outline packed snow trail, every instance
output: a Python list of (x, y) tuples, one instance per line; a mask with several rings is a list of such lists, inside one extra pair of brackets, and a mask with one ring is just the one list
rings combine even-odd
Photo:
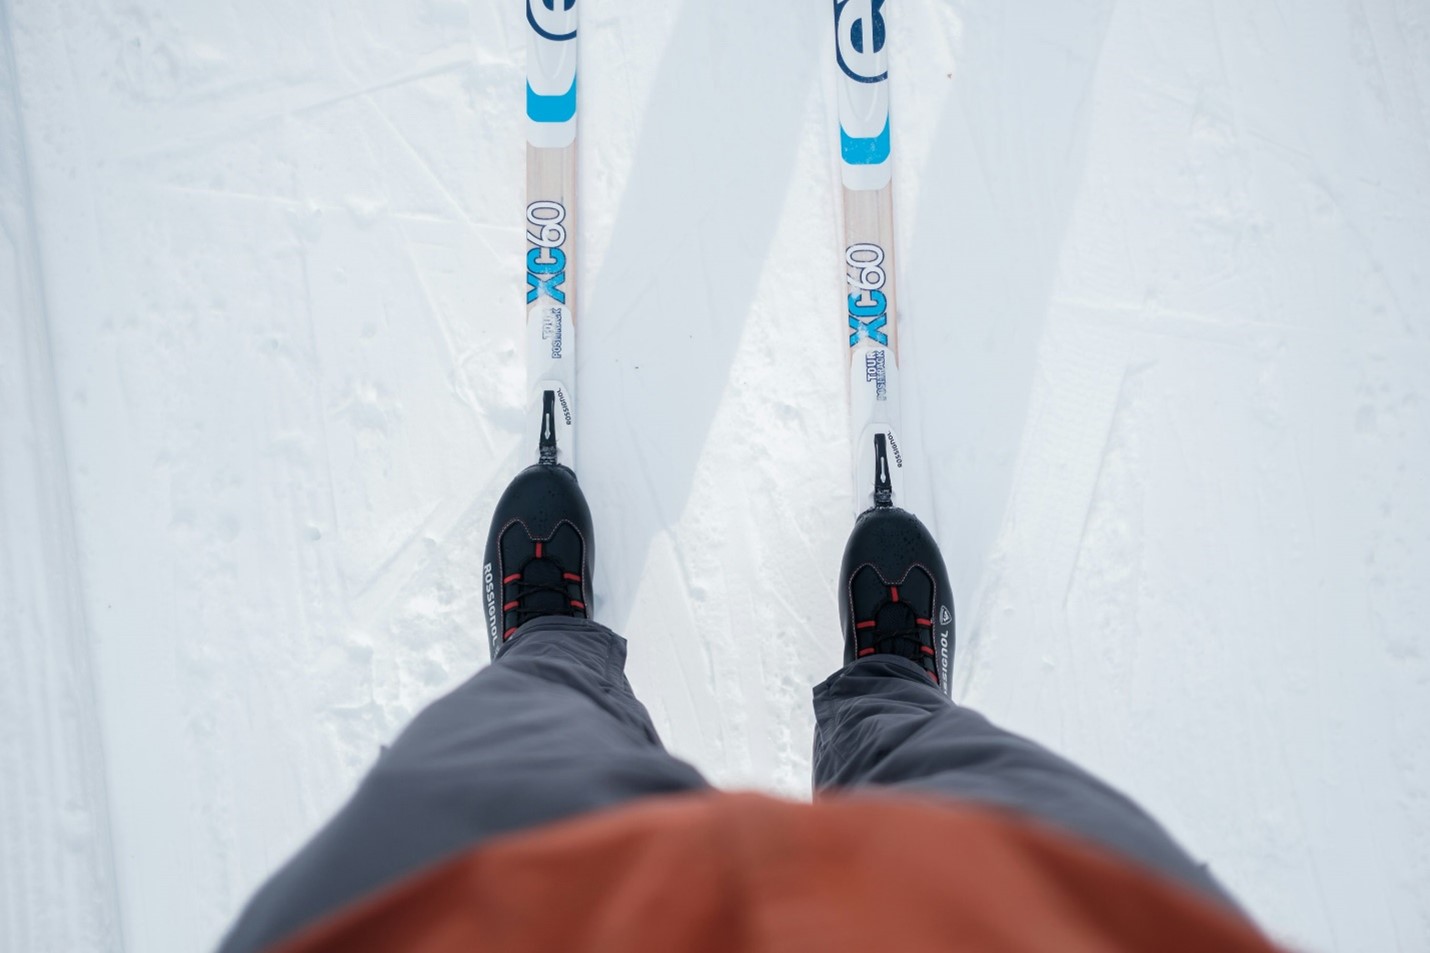
[[(5, 725), (0, 739), (0, 943), (17, 949), (196, 950), (212, 945), (251, 890), (328, 816), (388, 739), (423, 705), (485, 662), (479, 571), (487, 518), (524, 445), (524, 21), (511, 3), (196, 5), (169, 0), (3, 0), (0, 114), (0, 309), (0, 516)], [(1430, 286), (1430, 7), (1405, 0), (1238, 5), (1208, 0), (900, 0), (890, 36), (904, 431), (920, 450), (908, 483), (943, 547), (961, 607), (954, 696), (1078, 760), (1139, 798), (1220, 875), (1276, 937), (1319, 951), (1430, 948), (1430, 838), (1421, 815), (1430, 790), (1430, 490)], [(630, 676), (672, 749), (720, 783), (808, 796), (810, 688), (841, 656), (832, 587), (851, 508), (829, 2), (585, 3), (581, 20), (581, 476), (596, 522), (596, 616), (631, 638)]]
[(6, 682), (0, 693), (0, 858), (0, 950), (100, 949), (117, 944), (122, 933), (105, 773), (106, 766), (83, 597), (80, 589), (67, 460), (62, 439), (44, 282), (36, 237), (38, 221), (27, 180), (27, 145), (20, 119), (8, 9), (0, 4), (0, 166), (6, 177), (0, 190), (0, 280), (0, 668)]

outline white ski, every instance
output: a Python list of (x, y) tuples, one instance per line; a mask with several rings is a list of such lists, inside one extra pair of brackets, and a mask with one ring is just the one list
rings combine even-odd
[(527, 318), (528, 434), (538, 435), (535, 461), (575, 467), (575, 299), (577, 75), (577, 0), (525, 0), (528, 27), (527, 58), (527, 133), (526, 282)]
[(838, 100), (846, 271), (850, 432), (854, 453), (855, 515), (877, 505), (889, 505), (901, 497), (904, 457), (897, 435), (899, 408), (896, 385), (898, 365), (887, 48), (882, 0), (834, 0)]

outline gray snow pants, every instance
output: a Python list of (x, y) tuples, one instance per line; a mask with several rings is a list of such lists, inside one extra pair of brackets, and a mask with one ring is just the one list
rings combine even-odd
[[(551, 618), (531, 621), (514, 636), (500, 660), (424, 710), (381, 757), (340, 812), (253, 896), (220, 947), (221, 953), (260, 950), (363, 895), (485, 840), (643, 797), (709, 789), (697, 770), (667, 753), (624, 674), (626, 641), (594, 621)], [(813, 690), (816, 721), (813, 780), (817, 792), (872, 787), (987, 804), (1019, 812), (1116, 851), (1235, 909), (1231, 897), (1134, 802), (1074, 765), (1032, 742), (997, 728), (975, 712), (952, 704), (915, 664), (896, 657), (871, 655), (843, 668)]]

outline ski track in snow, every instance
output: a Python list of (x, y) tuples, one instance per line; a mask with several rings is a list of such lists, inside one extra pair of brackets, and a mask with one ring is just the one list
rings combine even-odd
[[(0, 0), (0, 624), (0, 946), (7, 950), (193, 950), (211, 946), (257, 884), (339, 806), (376, 754), (423, 705), (486, 663), (478, 577), (489, 509), (519, 463), (523, 29), (516, 6), (455, 1), (251, 7), (156, 0)], [(911, 504), (935, 525), (960, 603), (957, 697), (1096, 770), (1141, 800), (1220, 875), (1275, 937), (1311, 951), (1430, 949), (1430, 584), (1430, 286), (1430, 7), (1414, 0), (1236, 4), (1221, 0), (901, 0), (891, 5), (896, 194)], [(597, 521), (597, 616), (631, 639), (630, 676), (671, 748), (719, 783), (807, 797), (812, 729), (808, 690), (839, 662), (833, 585), (849, 511), (828, 3), (616, 4), (584, 0), (581, 83), (581, 475)]]

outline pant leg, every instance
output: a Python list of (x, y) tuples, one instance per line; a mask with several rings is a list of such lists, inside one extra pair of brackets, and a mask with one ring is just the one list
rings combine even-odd
[(493, 836), (511, 833), (641, 797), (707, 788), (698, 771), (665, 752), (645, 708), (634, 696), (624, 673), (626, 641), (606, 628), (585, 619), (535, 619), (517, 632), (499, 660), (423, 711), (383, 754), (340, 813), (257, 892), (221, 945), (221, 953), (259, 950), (354, 899)]
[(972, 710), (954, 705), (917, 665), (901, 658), (885, 655), (856, 660), (815, 688), (816, 726), (813, 771), (816, 792), (872, 786), (944, 796), (1009, 809), (1087, 839), (1164, 874), (1235, 910), (1238, 906), (1204, 866), (1197, 864), (1152, 817), (1126, 796), (1065, 759), (1031, 741), (997, 727)]

